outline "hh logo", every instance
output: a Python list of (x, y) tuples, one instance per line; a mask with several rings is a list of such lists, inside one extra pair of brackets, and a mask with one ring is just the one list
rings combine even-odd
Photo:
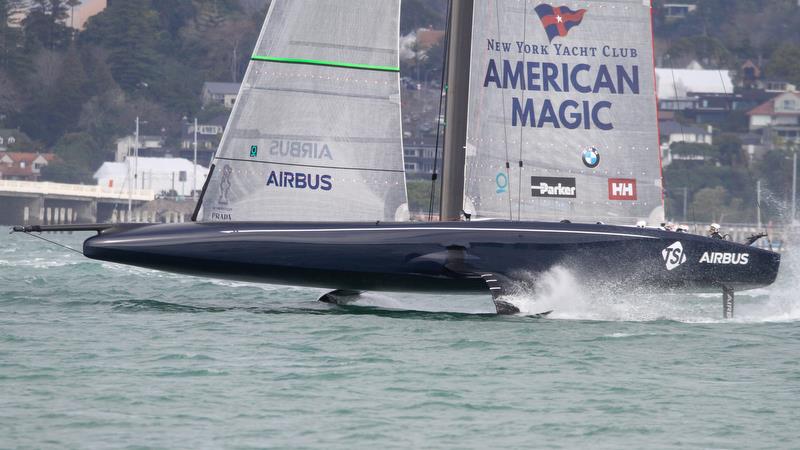
[(671, 271), (677, 268), (686, 262), (687, 258), (684, 252), (684, 250), (681, 242), (676, 242), (662, 251), (662, 255), (665, 262), (667, 270)]
[(550, 43), (556, 37), (565, 37), (571, 28), (580, 25), (587, 10), (581, 9), (577, 11), (573, 11), (566, 6), (554, 7), (548, 4), (541, 4), (535, 8), (548, 36)]
[(610, 200), (622, 200), (633, 201), (637, 200), (637, 184), (635, 179), (608, 179), (608, 191)]

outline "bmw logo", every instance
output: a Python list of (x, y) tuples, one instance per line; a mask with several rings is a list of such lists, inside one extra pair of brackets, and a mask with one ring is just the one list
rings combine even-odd
[(584, 165), (589, 168), (596, 168), (600, 163), (600, 156), (599, 152), (596, 148), (592, 147), (583, 151), (582, 158)]

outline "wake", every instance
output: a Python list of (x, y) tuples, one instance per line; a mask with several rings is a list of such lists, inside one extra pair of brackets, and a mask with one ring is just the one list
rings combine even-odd
[(667, 320), (690, 323), (748, 323), (800, 321), (800, 296), (796, 293), (800, 283), (800, 261), (792, 246), (783, 252), (780, 272), (775, 284), (767, 288), (749, 291), (736, 292), (736, 317), (731, 320), (722, 319), (722, 305), (721, 294), (665, 293), (647, 289), (617, 289), (613, 286), (605, 286), (586, 280), (564, 267), (558, 267), (538, 276), (530, 276), (524, 286), (519, 286), (515, 294), (506, 300), (518, 307), (523, 315), (529, 315), (552, 309), (551, 319), (606, 321), (628, 321), (637, 322)]

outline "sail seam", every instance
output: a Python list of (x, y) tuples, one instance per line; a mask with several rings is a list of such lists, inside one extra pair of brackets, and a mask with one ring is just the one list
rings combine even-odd
[(353, 167), (333, 166), (301, 164), (281, 162), (265, 161), (251, 160), (236, 158), (228, 158), (218, 157), (217, 160), (222, 160), (238, 162), (256, 163), (263, 164), (279, 165), (288, 166), (302, 167), (324, 169), (335, 169), (344, 170), (365, 171), (378, 172), (399, 173), (404, 173), (404, 170), (386, 169), (365, 168)]
[(231, 133), (232, 137), (247, 139), (267, 139), (286, 140), (311, 141), (320, 142), (327, 141), (366, 144), (400, 144), (403, 140), (396, 138), (381, 138), (359, 137), (337, 136), (308, 135), (286, 134), (261, 133), (256, 130), (238, 130)]
[(291, 64), (314, 65), (319, 66), (365, 70), (389, 72), (400, 72), (400, 68), (398, 67), (375, 65), (351, 63), (331, 61), (294, 58), (272, 57), (267, 56), (253, 55), (250, 60), (256, 61), (282, 63)]
[(252, 87), (250, 90), (270, 92), (285, 92), (302, 94), (321, 95), (341, 97), (361, 99), (387, 101), (391, 100), (390, 96), (355, 94), (348, 94), (339, 92), (307, 89), (285, 88)]

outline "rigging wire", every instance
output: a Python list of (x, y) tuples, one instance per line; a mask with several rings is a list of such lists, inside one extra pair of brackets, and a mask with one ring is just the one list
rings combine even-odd
[[(439, 147), (442, 127), (446, 127), (446, 104), (443, 105), (443, 100), (447, 91), (446, 76), (449, 65), (449, 44), (450, 40), (451, 14), (452, 0), (447, 2), (446, 15), (446, 29), (443, 46), (444, 60), (442, 67), (439, 101), (438, 116), (436, 119), (436, 138), (433, 168), (431, 179), (431, 185), (429, 206), (428, 221), (432, 221), (435, 196), (436, 192), (438, 176), (438, 169)], [(444, 124), (442, 120), (443, 113), (445, 118)]]
[[(508, 194), (509, 220), (513, 220), (513, 214), (511, 193), (510, 160), (509, 155), (507, 122), (506, 112), (506, 108), (502, 107), (503, 115), (504, 144), (506, 157), (505, 159), (506, 175), (509, 179)], [(497, 26), (497, 33), (500, 40), (502, 40), (501, 26), (500, 21), (500, 2), (495, 2), (495, 11)], [(505, 105), (505, 91), (501, 89), (501, 99), (502, 105)]]
[[(519, 157), (518, 161), (519, 173), (518, 187), (517, 216), (517, 220), (521, 221), (522, 194), (523, 166), (523, 133), (524, 127), (520, 127), (519, 148)], [(526, 4), (524, 7), (523, 38), (523, 42), (527, 42), (527, 22), (528, 8)], [(526, 55), (523, 51), (523, 66), (526, 66)], [(525, 89), (522, 92), (522, 103), (525, 104)]]
[(22, 232), (26, 235), (42, 240), (57, 246), (79, 254), (83, 256), (83, 252), (80, 251), (68, 246), (43, 237), (43, 236), (38, 235), (28, 232)]

